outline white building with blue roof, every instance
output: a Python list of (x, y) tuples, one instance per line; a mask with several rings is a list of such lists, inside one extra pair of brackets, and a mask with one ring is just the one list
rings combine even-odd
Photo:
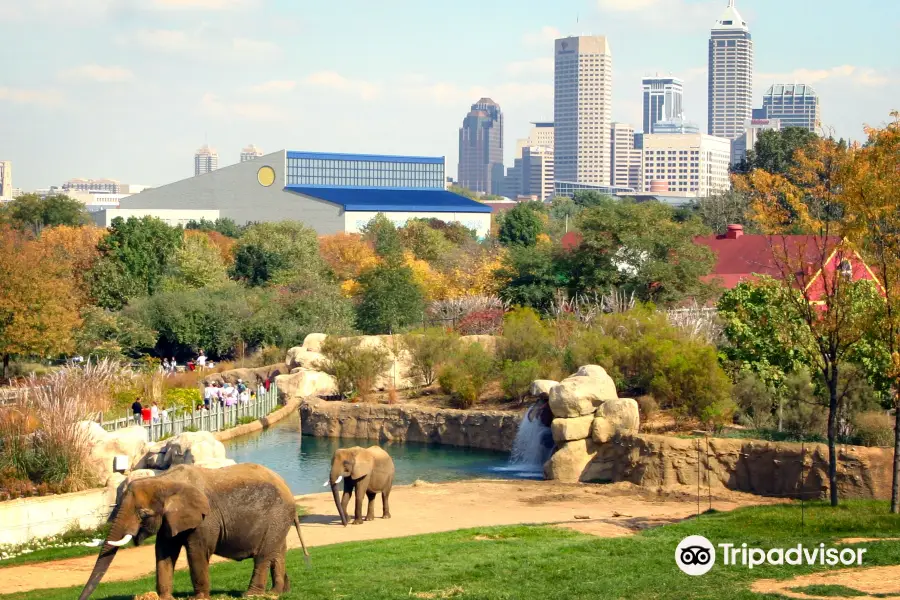
[(255, 222), (293, 220), (304, 222), (322, 235), (340, 232), (356, 233), (378, 213), (382, 213), (400, 226), (412, 218), (434, 218), (449, 222), (458, 222), (476, 231), (481, 238), (490, 232), (491, 208), (483, 204), (445, 190), (445, 159), (441, 157), (422, 157), (299, 152), (282, 150), (211, 172), (141, 192), (123, 200), (120, 207), (124, 209), (140, 209), (151, 215), (156, 211), (189, 210), (218, 210), (221, 218), (230, 218), (240, 224)]

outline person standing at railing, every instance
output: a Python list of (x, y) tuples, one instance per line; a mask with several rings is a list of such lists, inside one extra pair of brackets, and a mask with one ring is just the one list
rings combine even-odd
[(140, 425), (142, 421), (142, 413), (143, 407), (141, 403), (141, 398), (142, 397), (138, 396), (132, 405), (133, 417), (135, 425)]
[(159, 408), (157, 402), (153, 401), (151, 408), (151, 422), (154, 424), (158, 424), (160, 421)]
[(204, 353), (204, 351), (200, 348), (199, 354), (195, 362), (198, 368), (198, 370), (203, 371), (206, 366), (207, 358)]
[(151, 408), (148, 406), (143, 406), (141, 414), (142, 420), (142, 424), (146, 426), (151, 423)]

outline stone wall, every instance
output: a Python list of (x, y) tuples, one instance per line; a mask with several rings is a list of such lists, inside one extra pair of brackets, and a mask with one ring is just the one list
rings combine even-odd
[(106, 522), (116, 501), (116, 488), (103, 488), (74, 493), (13, 500), (0, 503), (0, 544), (23, 544), (34, 538), (41, 538), (59, 534), (76, 526), (85, 529), (93, 529)]
[[(752, 440), (708, 439), (687, 439), (653, 435), (619, 436), (601, 445), (585, 439), (585, 449), (592, 457), (578, 479), (585, 482), (612, 482), (625, 481), (652, 488), (680, 485), (696, 486), (699, 478), (701, 487), (720, 487), (762, 495), (791, 497), (824, 498), (828, 496), (828, 447), (822, 444), (776, 443)], [(840, 445), (838, 449), (838, 485), (840, 498), (890, 498), (893, 452), (889, 449), (848, 446)]]
[(361, 438), (384, 442), (388, 441), (433, 443), (502, 451), (511, 451), (521, 417), (521, 412), (491, 411), (471, 411), (429, 408), (412, 405), (383, 405), (307, 400), (300, 405), (301, 427), (303, 434), (320, 437)]

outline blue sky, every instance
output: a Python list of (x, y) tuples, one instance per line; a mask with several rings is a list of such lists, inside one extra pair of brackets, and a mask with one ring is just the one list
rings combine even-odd
[[(206, 141), (220, 152), (220, 166), (237, 162), (240, 148), (252, 142), (266, 151), (282, 149), (447, 156), (447, 174), (456, 174), (458, 128), (470, 105), (484, 94), (499, 102), (505, 113), (507, 157), (534, 120), (552, 119), (552, 39), (562, 34), (604, 34), (610, 39), (614, 64), (614, 119), (640, 126), (640, 78), (647, 73), (671, 73), (686, 80), (686, 115), (705, 128), (707, 37), (728, 0), (513, 0), (473, 1), (400, 0), (324, 2), (308, 0), (0, 0), (0, 39), (8, 59), (0, 76), (0, 159), (13, 160), (14, 185), (27, 189), (60, 184), (71, 177), (112, 178), (135, 184), (158, 185), (193, 175), (193, 152)], [(822, 98), (823, 122), (841, 136), (859, 138), (864, 123), (883, 124), (892, 108), (900, 108), (900, 3), (893, 0), (736, 0), (754, 35), (756, 105), (766, 87), (777, 80), (813, 84)]]

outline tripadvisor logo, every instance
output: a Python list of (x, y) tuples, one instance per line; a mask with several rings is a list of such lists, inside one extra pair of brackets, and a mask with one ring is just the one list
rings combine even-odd
[[(806, 547), (801, 544), (788, 548), (775, 548), (767, 549), (748, 547), (748, 544), (721, 543), (716, 545), (720, 549), (723, 566), (733, 567), (740, 566), (750, 569), (763, 565), (787, 565), (798, 566), (803, 565), (836, 566), (840, 564), (845, 566), (862, 565), (862, 558), (868, 549), (862, 548), (842, 548), (826, 547), (822, 542), (818, 546)], [(675, 552), (675, 561), (679, 568), (688, 575), (697, 576), (705, 574), (713, 567), (716, 561), (716, 548), (707, 538), (697, 535), (685, 537), (678, 545)]]

